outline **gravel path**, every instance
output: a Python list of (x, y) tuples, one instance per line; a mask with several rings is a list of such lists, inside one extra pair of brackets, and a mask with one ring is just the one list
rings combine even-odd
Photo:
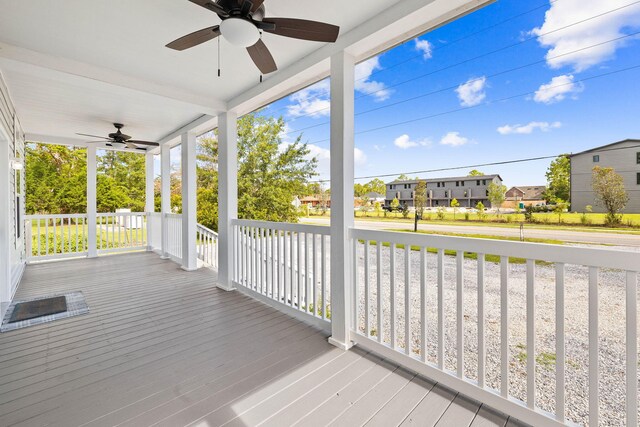
[[(600, 272), (599, 300), (600, 308), (600, 409), (601, 425), (625, 425), (625, 307), (624, 272), (604, 270)], [(588, 268), (579, 266), (567, 266), (565, 275), (566, 293), (566, 406), (568, 419), (587, 426), (588, 389)], [(554, 266), (536, 265), (536, 404), (540, 409), (555, 412), (555, 273)], [(509, 395), (522, 400), (526, 400), (526, 305), (525, 264), (509, 264)], [(487, 261), (485, 267), (486, 355), (486, 380), (489, 387), (498, 389), (500, 384), (500, 265)], [(477, 260), (464, 259), (464, 320), (465, 377), (477, 380)], [(456, 322), (455, 257), (445, 256), (445, 368), (456, 370)], [(436, 363), (437, 323), (436, 254), (427, 254), (427, 357), (429, 362)], [(420, 353), (420, 303), (419, 252), (412, 251), (410, 257), (410, 338), (413, 355)], [(396, 249), (396, 345), (404, 349), (405, 329), (404, 249)], [(389, 248), (382, 248), (382, 337), (389, 344), (390, 329)], [(373, 245), (370, 249), (370, 333), (377, 336), (377, 281), (376, 249)], [(364, 334), (364, 245), (359, 245), (359, 329)]]

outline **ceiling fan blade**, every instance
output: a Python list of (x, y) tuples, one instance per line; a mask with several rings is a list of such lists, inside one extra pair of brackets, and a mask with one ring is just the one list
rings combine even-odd
[(253, 13), (257, 11), (262, 5), (264, 2), (264, 0), (251, 0), (252, 2), (252, 7), (250, 12)]
[(166, 45), (166, 47), (176, 50), (181, 51), (195, 46), (218, 37), (221, 34), (218, 25), (210, 27), (196, 31), (185, 36), (179, 38)]
[(105, 140), (109, 140), (111, 139), (106, 137), (94, 135), (89, 134), (77, 133), (75, 135), (84, 136), (95, 138), (99, 138)]
[(228, 12), (223, 8), (216, 3), (210, 0), (188, 0), (191, 2), (195, 4), (205, 8), (217, 14), (224, 16), (228, 16)]
[(159, 146), (159, 144), (158, 142), (154, 142), (138, 140), (128, 140), (127, 143), (137, 144), (138, 145), (155, 146)]
[(132, 143), (127, 141), (128, 142), (124, 142), (125, 145), (129, 148), (134, 149), (138, 149), (138, 147)]
[(262, 40), (258, 40), (256, 44), (247, 48), (248, 53), (255, 64), (261, 72), (261, 73), (266, 74), (273, 72), (277, 70), (277, 66), (269, 50)]
[[(266, 18), (256, 24), (265, 31), (282, 36), (312, 41), (327, 42), (335, 42), (339, 34), (340, 27), (334, 25), (321, 22), (307, 20), (288, 18)], [(262, 27), (260, 23), (268, 24)], [(275, 24), (275, 30), (273, 27)]]

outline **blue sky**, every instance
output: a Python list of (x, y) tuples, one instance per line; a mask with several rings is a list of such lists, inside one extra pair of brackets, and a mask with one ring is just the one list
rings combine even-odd
[[(640, 138), (640, 121), (638, 117), (640, 68), (599, 77), (604, 74), (640, 65), (640, 41), (634, 33), (640, 31), (640, 3), (633, 0), (565, 0), (529, 2), (502, 0), (358, 65), (356, 74), (356, 176), (378, 175), (452, 167), (579, 151), (627, 138)], [(285, 117), (288, 129), (282, 140), (293, 140), (300, 132), (320, 162), (320, 179), (328, 179), (329, 83), (324, 81), (268, 105), (260, 114)], [(508, 186), (543, 184), (550, 159), (521, 164), (482, 167), (484, 173), (500, 173)], [(425, 177), (466, 175), (468, 169), (419, 175)], [(530, 95), (506, 99), (526, 92)], [(385, 129), (366, 131), (388, 125)], [(418, 96), (414, 101), (400, 102)]]

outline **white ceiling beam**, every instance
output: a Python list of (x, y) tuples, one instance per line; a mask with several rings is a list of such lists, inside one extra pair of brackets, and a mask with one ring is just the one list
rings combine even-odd
[(0, 57), (5, 59), (2, 63), (3, 68), (8, 67), (13, 68), (21, 72), (28, 72), (36, 76), (76, 84), (82, 83), (91, 84), (98, 82), (109, 85), (115, 90), (119, 88), (140, 92), (165, 98), (180, 102), (196, 108), (204, 114), (216, 115), (226, 110), (226, 103), (180, 89), (127, 75), (119, 72), (73, 60), (42, 53), (0, 42)]
[(339, 37), (336, 43), (328, 44), (277, 73), (261, 84), (228, 101), (228, 111), (234, 111), (240, 115), (246, 114), (311, 84), (328, 76), (330, 67), (329, 58), (338, 52), (347, 51), (359, 61), (366, 59), (427, 31), (438, 27), (495, 1), (496, 0), (402, 0), (349, 32)]
[(161, 145), (178, 140), (182, 134), (189, 132), (202, 133), (214, 128), (217, 126), (217, 116), (211, 116), (205, 114), (171, 132), (158, 140), (159, 144)]

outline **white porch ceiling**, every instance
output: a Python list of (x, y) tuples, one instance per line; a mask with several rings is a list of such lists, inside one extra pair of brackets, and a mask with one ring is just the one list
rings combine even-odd
[(259, 83), (259, 73), (244, 49), (232, 46), (222, 38), (222, 77), (217, 78), (217, 43), (212, 41), (180, 53), (164, 47), (166, 43), (190, 32), (219, 23), (217, 15), (186, 0), (34, 0), (26, 1), (0, 0), (0, 70), (6, 80), (24, 129), (29, 134), (76, 140), (75, 132), (103, 135), (113, 130), (111, 123), (118, 121), (126, 125), (125, 132), (140, 139), (159, 140), (198, 118), (201, 131), (215, 124), (214, 118), (205, 123), (201, 118), (203, 114), (213, 116), (229, 107), (244, 113), (327, 74), (331, 49), (351, 49), (356, 56), (373, 54), (421, 31), (483, 4), (488, 0), (326, 0), (322, 1), (266, 0), (267, 16), (303, 18), (334, 23), (342, 28), (336, 46), (297, 40), (264, 33), (264, 40), (274, 56), (280, 70)]

